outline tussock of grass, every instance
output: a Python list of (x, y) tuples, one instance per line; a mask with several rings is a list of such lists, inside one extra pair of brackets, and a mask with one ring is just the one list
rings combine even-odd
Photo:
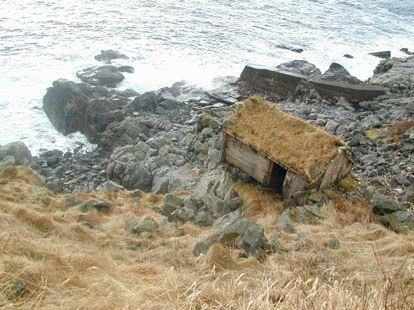
[[(246, 204), (246, 214), (264, 226), (267, 236), (279, 239), (285, 251), (272, 254), (261, 264), (250, 258), (242, 258), (237, 250), (217, 245), (212, 247), (205, 257), (195, 258), (191, 252), (194, 243), (211, 233), (211, 229), (196, 227), (189, 223), (176, 226), (161, 221), (159, 215), (150, 208), (162, 203), (162, 197), (147, 195), (138, 201), (129, 192), (80, 194), (75, 197), (83, 201), (92, 199), (109, 200), (114, 206), (109, 215), (93, 211), (82, 213), (74, 207), (65, 207), (65, 196), (51, 194), (41, 187), (30, 170), (18, 168), (13, 174), (0, 175), (0, 308), (7, 309), (269, 309), (410, 309), (414, 301), (414, 234), (398, 235), (373, 222), (363, 200), (348, 201), (338, 194), (332, 192), (324, 209), (324, 218), (319, 225), (295, 224), (298, 232), (303, 232), (310, 241), (291, 250), (299, 242), (296, 234), (281, 233), (276, 224), (282, 209), (278, 196), (244, 184), (237, 187)], [(160, 220), (160, 229), (154, 237), (142, 238), (128, 234), (124, 227), (128, 218), (146, 216)], [(341, 243), (340, 250), (332, 250), (325, 245), (334, 235)], [(47, 193), (51, 203), (45, 206), (37, 193)], [(22, 195), (12, 197), (18, 187)], [(23, 295), (18, 289), (23, 282)]]

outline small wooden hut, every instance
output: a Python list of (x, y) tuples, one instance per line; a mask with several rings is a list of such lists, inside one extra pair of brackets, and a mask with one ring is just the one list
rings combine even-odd
[(282, 111), (261, 99), (257, 97), (253, 97), (246, 100), (237, 110), (223, 129), (224, 137), (222, 160), (234, 165), (247, 173), (264, 185), (276, 188), (285, 198), (298, 200), (312, 189), (320, 190), (337, 182), (349, 174), (353, 166), (353, 162), (346, 146), (336, 137), (296, 117)]

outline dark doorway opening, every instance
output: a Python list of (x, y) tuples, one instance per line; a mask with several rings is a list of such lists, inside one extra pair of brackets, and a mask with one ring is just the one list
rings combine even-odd
[(274, 165), (271, 173), (270, 180), (270, 186), (276, 189), (278, 193), (282, 194), (283, 192), (283, 184), (286, 176), (287, 170), (282, 167), (282, 166), (275, 164)]

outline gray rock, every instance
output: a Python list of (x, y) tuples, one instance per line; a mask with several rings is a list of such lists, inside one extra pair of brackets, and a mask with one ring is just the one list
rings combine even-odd
[(155, 176), (153, 181), (152, 190), (155, 194), (163, 194), (168, 193), (169, 183), (169, 179), (167, 176), (163, 176), (159, 177)]
[(372, 114), (362, 119), (360, 123), (363, 128), (366, 129), (372, 128), (374, 126), (380, 123), (380, 121), (378, 117), (376, 115)]
[(128, 189), (141, 189), (145, 191), (149, 191), (152, 185), (153, 179), (152, 175), (150, 171), (142, 160), (145, 158), (145, 154), (139, 149), (132, 145), (127, 145), (127, 146), (116, 148), (110, 158), (110, 160), (107, 169), (107, 174), (108, 178), (122, 185)]
[(112, 61), (110, 60), (119, 59), (128, 59), (128, 57), (126, 55), (114, 50), (101, 50), (100, 54), (96, 55), (95, 58), (96, 60), (100, 61), (104, 61), (109, 63)]
[(271, 246), (270, 248), (272, 253), (278, 253), (281, 248), (281, 242), (278, 240), (274, 240), (271, 242)]
[[(185, 222), (189, 221), (194, 219), (196, 214), (194, 210), (193, 209), (185, 207), (175, 211), (175, 214), (180, 221)], [(209, 225), (205, 225), (203, 226), (207, 226)]]
[(120, 121), (124, 118), (123, 113), (119, 110), (120, 108), (116, 102), (102, 99), (93, 99), (94, 93), (94, 89), (88, 85), (83, 83), (76, 83), (62, 79), (53, 82), (53, 87), (48, 89), (43, 99), (43, 108), (54, 127), (63, 134), (66, 135), (79, 131), (84, 134), (89, 140), (93, 142), (97, 140), (99, 134), (104, 131), (109, 124), (115, 121)]
[(237, 213), (231, 213), (217, 220), (214, 224), (215, 232), (210, 236), (204, 240), (197, 243), (193, 250), (194, 255), (204, 254), (212, 244), (218, 242), (235, 245), (239, 248), (245, 250), (247, 254), (255, 257), (259, 259), (263, 258), (265, 252), (269, 250), (270, 246), (268, 241), (264, 234), (263, 228), (259, 227), (255, 222), (248, 220)]
[(399, 211), (382, 216), (380, 219), (384, 224), (385, 225), (391, 229), (399, 233), (405, 232), (410, 230), (414, 230), (414, 211), (412, 210), (405, 210), (403, 211)]
[(304, 60), (294, 60), (289, 62), (283, 63), (277, 66), (278, 69), (284, 70), (300, 74), (312, 76), (316, 76), (321, 74), (321, 72), (315, 65)]
[(131, 66), (120, 66), (118, 69), (119, 72), (134, 73), (135, 71), (135, 69)]
[(143, 218), (145, 219), (135, 220), (131, 220), (131, 219), (126, 222), (125, 229), (131, 234), (135, 234), (133, 235), (141, 236), (145, 234), (143, 233), (147, 233), (151, 235), (158, 230), (158, 224), (154, 219), (150, 218)]
[(201, 200), (199, 199), (197, 199), (192, 196), (188, 196), (183, 199), (183, 203), (184, 207), (189, 209), (196, 210), (200, 209), (201, 208), (203, 204)]
[(405, 201), (412, 203), (414, 203), (414, 184), (412, 184), (407, 188), (406, 192), (405, 197), (404, 196)]
[(379, 193), (377, 193), (372, 197), (371, 201), (372, 207), (373, 205), (373, 210), (376, 214), (381, 215), (392, 213), (398, 211), (403, 211), (406, 209), (402, 206), (396, 201), (392, 199), (391, 198)]
[(12, 156), (5, 156), (4, 158), (0, 160), (0, 168), (8, 166), (11, 166), (16, 164), (15, 158)]
[(116, 87), (119, 83), (123, 81), (125, 77), (119, 70), (116, 66), (108, 65), (104, 65), (106, 66), (101, 66), (97, 67), (95, 66), (86, 68), (82, 70), (77, 72), (77, 76), (85, 83), (95, 86)]
[(23, 142), (17, 141), (19, 142), (14, 142), (1, 146), (0, 147), (0, 161), (6, 160), (2, 163), (4, 164), (12, 162), (14, 160), (15, 164), (20, 165), (27, 165), (31, 163), (32, 157), (30, 150), (27, 147)]
[(196, 244), (193, 249), (192, 251), (195, 256), (199, 256), (206, 253), (212, 245), (218, 241), (218, 239), (216, 235), (213, 235), (197, 243)]
[(297, 53), (302, 53), (304, 50), (302, 48), (296, 47), (287, 46), (282, 44), (283, 45), (276, 45), (276, 47), (282, 49), (291, 51)]
[(336, 121), (332, 120), (330, 120), (326, 123), (325, 127), (326, 131), (327, 131), (332, 134), (335, 134), (337, 129), (339, 125)]
[(65, 206), (68, 208), (78, 206), (82, 204), (83, 202), (83, 201), (76, 198), (70, 197), (65, 200)]
[(204, 128), (211, 128), (216, 131), (220, 129), (220, 122), (214, 118), (213, 117), (212, 115), (206, 112), (204, 112), (197, 118), (197, 122), (196, 129), (197, 132), (201, 132)]
[(165, 197), (165, 204), (169, 204), (177, 206), (182, 206), (184, 205), (184, 201), (183, 198), (176, 196), (178, 195), (171, 194), (167, 194)]
[(328, 242), (327, 246), (331, 249), (335, 250), (340, 249), (340, 243), (338, 239), (334, 237), (332, 238), (328, 241)]
[(280, 228), (284, 231), (288, 233), (295, 233), (296, 231), (291, 221), (289, 210), (285, 210), (281, 215), (278, 222)]
[(356, 84), (361, 84), (362, 82), (358, 79), (350, 74), (343, 66), (335, 62), (331, 64), (329, 68), (322, 76), (323, 79), (328, 80), (347, 83)]
[(119, 184), (110, 180), (107, 181), (99, 185), (97, 188), (98, 191), (106, 191), (113, 192), (122, 190), (126, 189), (121, 185)]
[(414, 52), (412, 52), (407, 48), (401, 48), (400, 51), (401, 51), (408, 55), (414, 55)]
[[(142, 135), (146, 137), (149, 132), (149, 128), (138, 119), (132, 117), (128, 117), (123, 120), (119, 122), (117, 121), (110, 124), (102, 134), (99, 143), (104, 149), (109, 151), (115, 149), (116, 147), (128, 145), (134, 145), (136, 142)], [(136, 147), (136, 150), (145, 155), (145, 154), (141, 148), (142, 146), (140, 145)]]
[(403, 92), (408, 92), (412, 86), (414, 82), (414, 77), (412, 73), (414, 69), (414, 57), (410, 57), (406, 58), (394, 58), (387, 60), (381, 61), (380, 63), (374, 71), (374, 76), (368, 81), (373, 84), (377, 84), (386, 86), (390, 88), (392, 92), (396, 92), (398, 93)]
[(151, 112), (155, 111), (156, 108), (158, 104), (158, 98), (156, 93), (154, 92), (147, 92), (135, 98), (133, 102), (128, 106), (128, 110), (131, 112), (146, 112), (151, 111)]
[(169, 221), (176, 221), (177, 219), (175, 215), (175, 211), (177, 210), (178, 206), (173, 204), (168, 203), (164, 203), (164, 204), (160, 211), (160, 214), (168, 218)]
[(206, 212), (204, 211), (200, 211), (196, 213), (194, 217), (195, 221), (195, 223), (201, 226), (209, 226), (212, 224), (213, 220), (212, 217)]
[(101, 201), (91, 200), (86, 202), (80, 206), (80, 210), (83, 212), (88, 212), (93, 210), (97, 210), (98, 212), (105, 213), (109, 213), (113, 207), (111, 203), (105, 201)]
[(18, 278), (12, 278), (8, 283), (8, 284), (6, 288), (6, 294), (7, 298), (12, 299), (17, 298), (23, 296), (27, 291), (28, 293), (27, 287), (27, 283), (24, 279)]

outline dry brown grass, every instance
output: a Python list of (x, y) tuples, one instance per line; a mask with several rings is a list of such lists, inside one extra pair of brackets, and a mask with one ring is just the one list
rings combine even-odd
[[(5, 309), (394, 309), (412, 309), (414, 304), (414, 234), (398, 235), (373, 222), (362, 201), (357, 200), (350, 202), (335, 193), (331, 193), (330, 203), (324, 208), (325, 219), (318, 225), (296, 224), (297, 230), (305, 233), (311, 243), (301, 244), (296, 235), (280, 232), (276, 225), (281, 209), (281, 202), (269, 192), (263, 193), (251, 186), (239, 185), (240, 193), (247, 203), (248, 215), (264, 226), (268, 237), (280, 239), (284, 250), (270, 255), (262, 264), (252, 259), (240, 258), (237, 251), (217, 245), (212, 248), (205, 257), (197, 258), (191, 254), (192, 246), (211, 231), (188, 224), (175, 226), (164, 222), (155, 237), (141, 238), (128, 234), (123, 227), (128, 218), (148, 216), (158, 219), (159, 215), (150, 208), (162, 203), (162, 197), (147, 195), (138, 202), (129, 192), (85, 194), (77, 195), (80, 200), (103, 199), (111, 201), (115, 207), (108, 215), (96, 212), (82, 213), (75, 208), (65, 207), (65, 196), (54, 195), (39, 185), (30, 170), (18, 168), (15, 172), (0, 175), (0, 308)], [(20, 298), (11, 294), (16, 279), (24, 280), (26, 291)], [(341, 243), (340, 250), (331, 250), (325, 245), (334, 235)], [(260, 212), (253, 211), (260, 206)]]

